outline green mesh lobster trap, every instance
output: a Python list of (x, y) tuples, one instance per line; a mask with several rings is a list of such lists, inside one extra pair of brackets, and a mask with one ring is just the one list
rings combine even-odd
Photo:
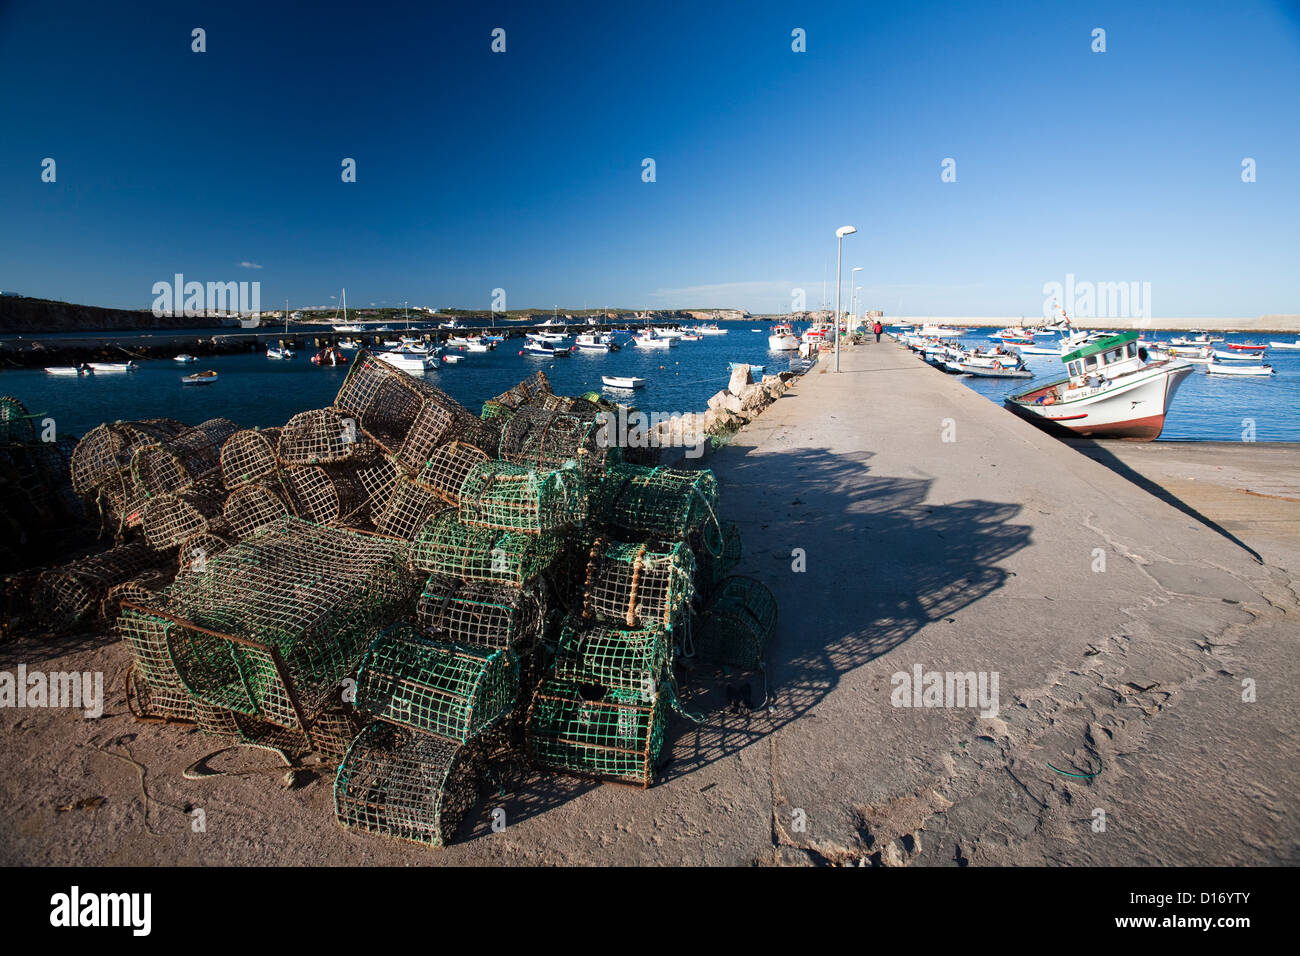
[(635, 536), (646, 535), (657, 539), (683, 541), (710, 522), (717, 524), (715, 512), (718, 498), (718, 484), (711, 470), (689, 471), (617, 463), (607, 468), (594, 497), (598, 503), (597, 514), (601, 522)]
[(724, 579), (705, 611), (702, 623), (694, 635), (697, 661), (746, 670), (756, 670), (762, 661), (767, 643), (775, 630), (778, 610), (775, 598), (767, 587), (755, 579), (743, 576), (733, 576)]
[(11, 396), (0, 397), (0, 444), (28, 444), (35, 442), (35, 429), (32, 416), (21, 401)]
[(434, 638), (447, 642), (493, 648), (521, 647), (532, 642), (537, 635), (542, 616), (541, 600), (531, 591), (496, 583), (464, 581), (433, 575), (428, 580), (417, 603), (416, 616), (422, 628)]
[(306, 410), (293, 416), (280, 431), (276, 451), (280, 463), (286, 467), (362, 461), (375, 455), (377, 448), (360, 430), (356, 417), (347, 412), (332, 408)]
[(459, 493), (459, 516), (462, 523), (471, 526), (535, 534), (581, 523), (585, 517), (588, 505), (586, 479), (577, 467), (544, 472), (502, 461), (488, 461), (475, 466), (466, 476)]
[(223, 485), (227, 491), (234, 491), (249, 484), (274, 475), (279, 469), (277, 449), (280, 438), (281, 428), (276, 427), (264, 429), (244, 429), (232, 434), (221, 447), (220, 462)]
[(451, 843), (463, 818), (477, 802), (482, 761), (479, 748), (377, 720), (365, 728), (351, 744), (335, 778), (334, 793), (336, 819), (345, 827), (438, 847)]
[(402, 476), (397, 482), (386, 504), (374, 514), (375, 530), (380, 533), (408, 540), (412, 539), (432, 514), (446, 505), (431, 487), (417, 481)]
[(599, 471), (617, 456), (617, 448), (602, 441), (605, 429), (593, 418), (527, 405), (518, 409), (502, 428), (499, 452), (501, 458), (512, 463), (531, 467), (543, 471), (553, 471), (575, 464), (589, 473)]
[(680, 542), (629, 543), (598, 538), (591, 545), (583, 595), (584, 618), (625, 625), (629, 628), (656, 627), (672, 630), (689, 607), (694, 591), (694, 557), (688, 546)]
[(560, 634), (554, 667), (555, 676), (572, 682), (597, 684), (611, 688), (641, 691), (651, 695), (670, 670), (672, 645), (669, 633), (657, 626), (633, 629), (597, 624), (570, 616), (565, 618)]
[(490, 399), (484, 402), (480, 415), (483, 420), (500, 419), (507, 419), (514, 414), (514, 409), (507, 406), (496, 400)]
[(386, 630), (374, 641), (363, 659), (357, 677), (357, 706), (379, 719), (464, 743), (502, 718), (514, 707), (519, 693), (520, 671), (518, 659), (510, 649), (479, 648), (430, 640), (409, 624), (398, 624)]
[(308, 730), (344, 677), (350, 673), (379, 629), (412, 614), (415, 588), (405, 563), (405, 543), (378, 536), (315, 525), (289, 518), (208, 559), (202, 572), (181, 575), (148, 606), (125, 606), (118, 625), (151, 675), (166, 668), (154, 668), (154, 660), (163, 653), (182, 684), (196, 697), (215, 706), (262, 718), (279, 726)]
[(172, 583), (176, 574), (174, 568), (158, 567), (146, 570), (126, 581), (114, 585), (109, 588), (100, 610), (100, 618), (108, 623), (114, 621), (120, 611), (121, 602), (139, 603), (150, 600), (156, 593)]
[(498, 582), (523, 587), (548, 568), (563, 552), (563, 539), (552, 531), (535, 534), (471, 527), (460, 522), (455, 508), (448, 508), (429, 519), (417, 534), (411, 549), (411, 562), (416, 568), (431, 574), (474, 581)]
[(697, 562), (696, 588), (701, 597), (707, 598), (714, 593), (720, 583), (740, 561), (742, 556), (742, 543), (739, 528), (732, 520), (719, 523), (709, 521), (691, 535), (690, 542)]
[(549, 678), (540, 685), (529, 708), (526, 725), (527, 748), (533, 763), (540, 768), (625, 782), (647, 787), (652, 782), (663, 742), (667, 710), (662, 694), (645, 694), (639, 690), (612, 689)]

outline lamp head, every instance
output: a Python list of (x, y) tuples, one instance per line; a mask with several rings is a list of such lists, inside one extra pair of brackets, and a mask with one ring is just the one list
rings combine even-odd
[(857, 232), (856, 227), (849, 225), (840, 227), (836, 231), (837, 238), (843, 238), (843, 237)]

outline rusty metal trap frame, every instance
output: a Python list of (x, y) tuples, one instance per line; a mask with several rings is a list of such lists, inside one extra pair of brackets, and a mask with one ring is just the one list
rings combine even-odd
[(489, 455), (476, 446), (457, 441), (441, 446), (433, 451), (419, 473), (419, 482), (430, 487), (448, 504), (457, 505), (460, 499), (460, 491), (466, 477), (475, 467), (491, 460)]
[(278, 522), (289, 514), (288, 505), (277, 489), (271, 485), (267, 478), (243, 485), (229, 494), (223, 506), (222, 513), (225, 523), (230, 526), (233, 534), (239, 538), (247, 537), (260, 528)]
[(411, 376), (376, 358), (369, 352), (362, 350), (357, 355), (333, 403), (333, 407), (358, 419), (360, 429), (389, 454), (397, 455), (423, 412), (425, 427), (435, 428), (442, 416), (427, 410), (428, 405), (437, 406), (453, 420), (474, 418), (459, 402), (429, 383)]
[(715, 510), (718, 499), (718, 484), (712, 470), (689, 471), (616, 463), (607, 468), (593, 496), (597, 520), (601, 523), (634, 535), (645, 535), (662, 540), (684, 541), (707, 523), (718, 524)]
[(227, 440), (241, 429), (229, 419), (216, 418), (186, 429), (157, 444), (144, 445), (135, 451), (131, 459), (130, 470), (135, 497), (144, 502), (159, 495), (186, 489), (202, 479), (219, 471), (221, 450)]
[(54, 630), (70, 628), (88, 619), (100, 611), (110, 588), (160, 565), (163, 557), (141, 540), (118, 545), (109, 549), (42, 572), (37, 578), (33, 596), (33, 605), (41, 621)]
[(433, 575), (427, 581), (417, 602), (416, 617), (424, 631), (438, 641), (494, 648), (515, 647), (523, 651), (537, 636), (543, 614), (541, 602), (535, 591), (488, 582), (469, 582)]
[(127, 469), (136, 450), (145, 445), (160, 443), (174, 436), (186, 428), (181, 422), (169, 419), (152, 419), (101, 424), (82, 437), (74, 450), (70, 466), (70, 473), (74, 490), (81, 495), (89, 495), (100, 487), (105, 481)]
[(277, 446), (277, 456), (281, 464), (286, 467), (364, 461), (377, 454), (377, 446), (364, 436), (355, 417), (347, 412), (332, 408), (310, 409), (294, 415), (281, 430)]
[(207, 560), (229, 548), (231, 543), (227, 538), (208, 531), (197, 533), (184, 540), (178, 548), (177, 559), (177, 574), (206, 571)]
[(664, 738), (668, 707), (664, 693), (647, 694), (640, 690), (612, 689), (593, 684), (582, 684), (551, 677), (542, 682), (534, 696), (527, 715), (526, 736), (528, 753), (538, 768), (637, 784), (645, 789), (652, 782)]
[(410, 624), (398, 624), (385, 630), (372, 644), (363, 658), (357, 676), (357, 706), (378, 719), (464, 743), (502, 718), (515, 706), (520, 691), (520, 668), (517, 656), (507, 648), (477, 647), (431, 640)]
[(563, 552), (564, 538), (553, 532), (530, 534), (467, 526), (460, 522), (455, 508), (446, 508), (429, 519), (416, 536), (411, 548), (411, 559), (413, 566), (427, 573), (473, 581), (497, 582), (523, 587), (547, 569)]
[(371, 534), (313, 525), (289, 517), (207, 560), (204, 572), (182, 575), (147, 606), (125, 606), (118, 627), (133, 645), (142, 664), (153, 674), (153, 659), (163, 650), (180, 682), (197, 698), (219, 707), (262, 718), (279, 726), (307, 730), (381, 627), (412, 615), (416, 587), (405, 564), (406, 543)]
[(227, 491), (233, 491), (273, 475), (280, 469), (277, 451), (281, 433), (280, 426), (264, 429), (243, 429), (230, 436), (222, 446), (220, 460), (223, 485)]
[(471, 526), (535, 534), (581, 524), (588, 510), (587, 477), (575, 466), (544, 472), (503, 461), (487, 461), (477, 465), (466, 475), (459, 494), (459, 516), (462, 523)]
[(150, 545), (159, 550), (166, 550), (177, 546), (192, 535), (208, 531), (219, 532), (225, 523), (221, 515), (226, 493), (213, 481), (208, 481), (174, 492), (160, 493), (150, 498), (143, 508), (141, 524), (144, 535)]
[(768, 588), (756, 579), (744, 576), (731, 576), (722, 581), (715, 596), (705, 610), (701, 624), (693, 633), (696, 657), (699, 662), (732, 667), (743, 671), (756, 670), (762, 662), (765, 648), (776, 627), (778, 612), (776, 599)]
[[(553, 389), (544, 371), (538, 370), (526, 379), (485, 403), (484, 409), (485, 413), (489, 404), (513, 412), (526, 405), (540, 402), (548, 395), (553, 394)], [(500, 417), (494, 414), (482, 414), (483, 418)]]
[(502, 431), (499, 453), (501, 458), (512, 463), (530, 466), (542, 470), (557, 470), (573, 462), (588, 472), (600, 471), (612, 461), (619, 460), (617, 447), (603, 443), (600, 439), (605, 429), (593, 418), (586, 418), (566, 412), (548, 410), (530, 405), (522, 407), (506, 422)]
[(670, 673), (674, 646), (669, 632), (658, 626), (630, 629), (594, 623), (569, 615), (562, 624), (554, 666), (554, 673), (557, 678), (578, 683), (590, 683), (618, 689), (643, 691), (649, 696)]
[(359, 520), (368, 512), (366, 496), (353, 471), (345, 466), (308, 465), (285, 469), (281, 474), (282, 486), (293, 514), (298, 518), (318, 524), (347, 524)]
[(583, 598), (583, 617), (635, 628), (658, 626), (671, 631), (689, 609), (694, 593), (695, 562), (693, 554), (686, 544), (679, 542), (630, 543), (598, 537), (590, 548)]
[(428, 846), (443, 847), (452, 841), (462, 820), (478, 800), (483, 758), (479, 745), (465, 744), (380, 721), (368, 725), (354, 740), (336, 774), (334, 792), (336, 819), (345, 827), (402, 839)]

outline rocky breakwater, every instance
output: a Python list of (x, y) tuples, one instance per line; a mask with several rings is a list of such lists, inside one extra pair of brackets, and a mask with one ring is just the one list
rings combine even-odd
[(724, 443), (796, 384), (798, 376), (795, 372), (787, 371), (763, 376), (756, 382), (751, 366), (739, 366), (733, 370), (727, 387), (709, 398), (706, 411), (673, 417), (652, 426), (650, 445), (662, 449), (686, 449), (684, 457), (700, 457), (691, 450)]

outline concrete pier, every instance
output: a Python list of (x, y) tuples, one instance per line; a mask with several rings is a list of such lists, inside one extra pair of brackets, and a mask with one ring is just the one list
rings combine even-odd
[[(782, 615), (766, 672), (767, 707), (729, 712), (726, 687), (742, 678), (696, 679), (682, 706), (705, 715), (701, 726), (676, 717), (670, 733), (671, 762), (648, 792), (545, 776), (517, 794), (487, 797), (464, 826), (459, 843), (439, 852), (343, 831), (333, 821), (329, 778), (284, 791), (274, 775), (190, 782), (179, 772), (212, 748), (199, 734), (133, 723), (116, 700), (98, 722), (56, 712), (0, 710), (8, 745), (0, 759), (0, 845), (5, 863), (439, 863), (802, 864), (1256, 864), (1300, 861), (1300, 812), (1297, 808), (1297, 592), (1294, 580), (1295, 448), (1252, 445), (1165, 452), (1160, 446), (1072, 446), (1044, 434), (887, 341), (846, 350), (839, 375), (824, 361), (708, 462), (722, 483), (722, 513), (742, 526), (745, 572), (773, 587)], [(896, 675), (920, 672), (997, 674), (996, 714), (968, 706), (899, 706)], [(46, 660), (46, 669), (104, 669), (106, 686), (120, 686), (125, 647), (76, 644), (3, 649), (4, 662)], [(1253, 513), (1230, 516), (1209, 483), (1185, 471), (1192, 460), (1241, 470)], [(54, 815), (56, 805), (100, 793), (109, 799), (99, 810)], [(206, 807), (207, 834), (194, 834), (182, 807)], [(226, 762), (271, 767), (274, 759), (253, 752)], [(764, 679), (748, 677), (753, 701), (763, 703)], [(147, 767), (147, 796), (126, 757)], [(507, 827), (493, 833), (489, 813), (504, 808)], [(1179, 498), (1192, 476), (1204, 499)]]

